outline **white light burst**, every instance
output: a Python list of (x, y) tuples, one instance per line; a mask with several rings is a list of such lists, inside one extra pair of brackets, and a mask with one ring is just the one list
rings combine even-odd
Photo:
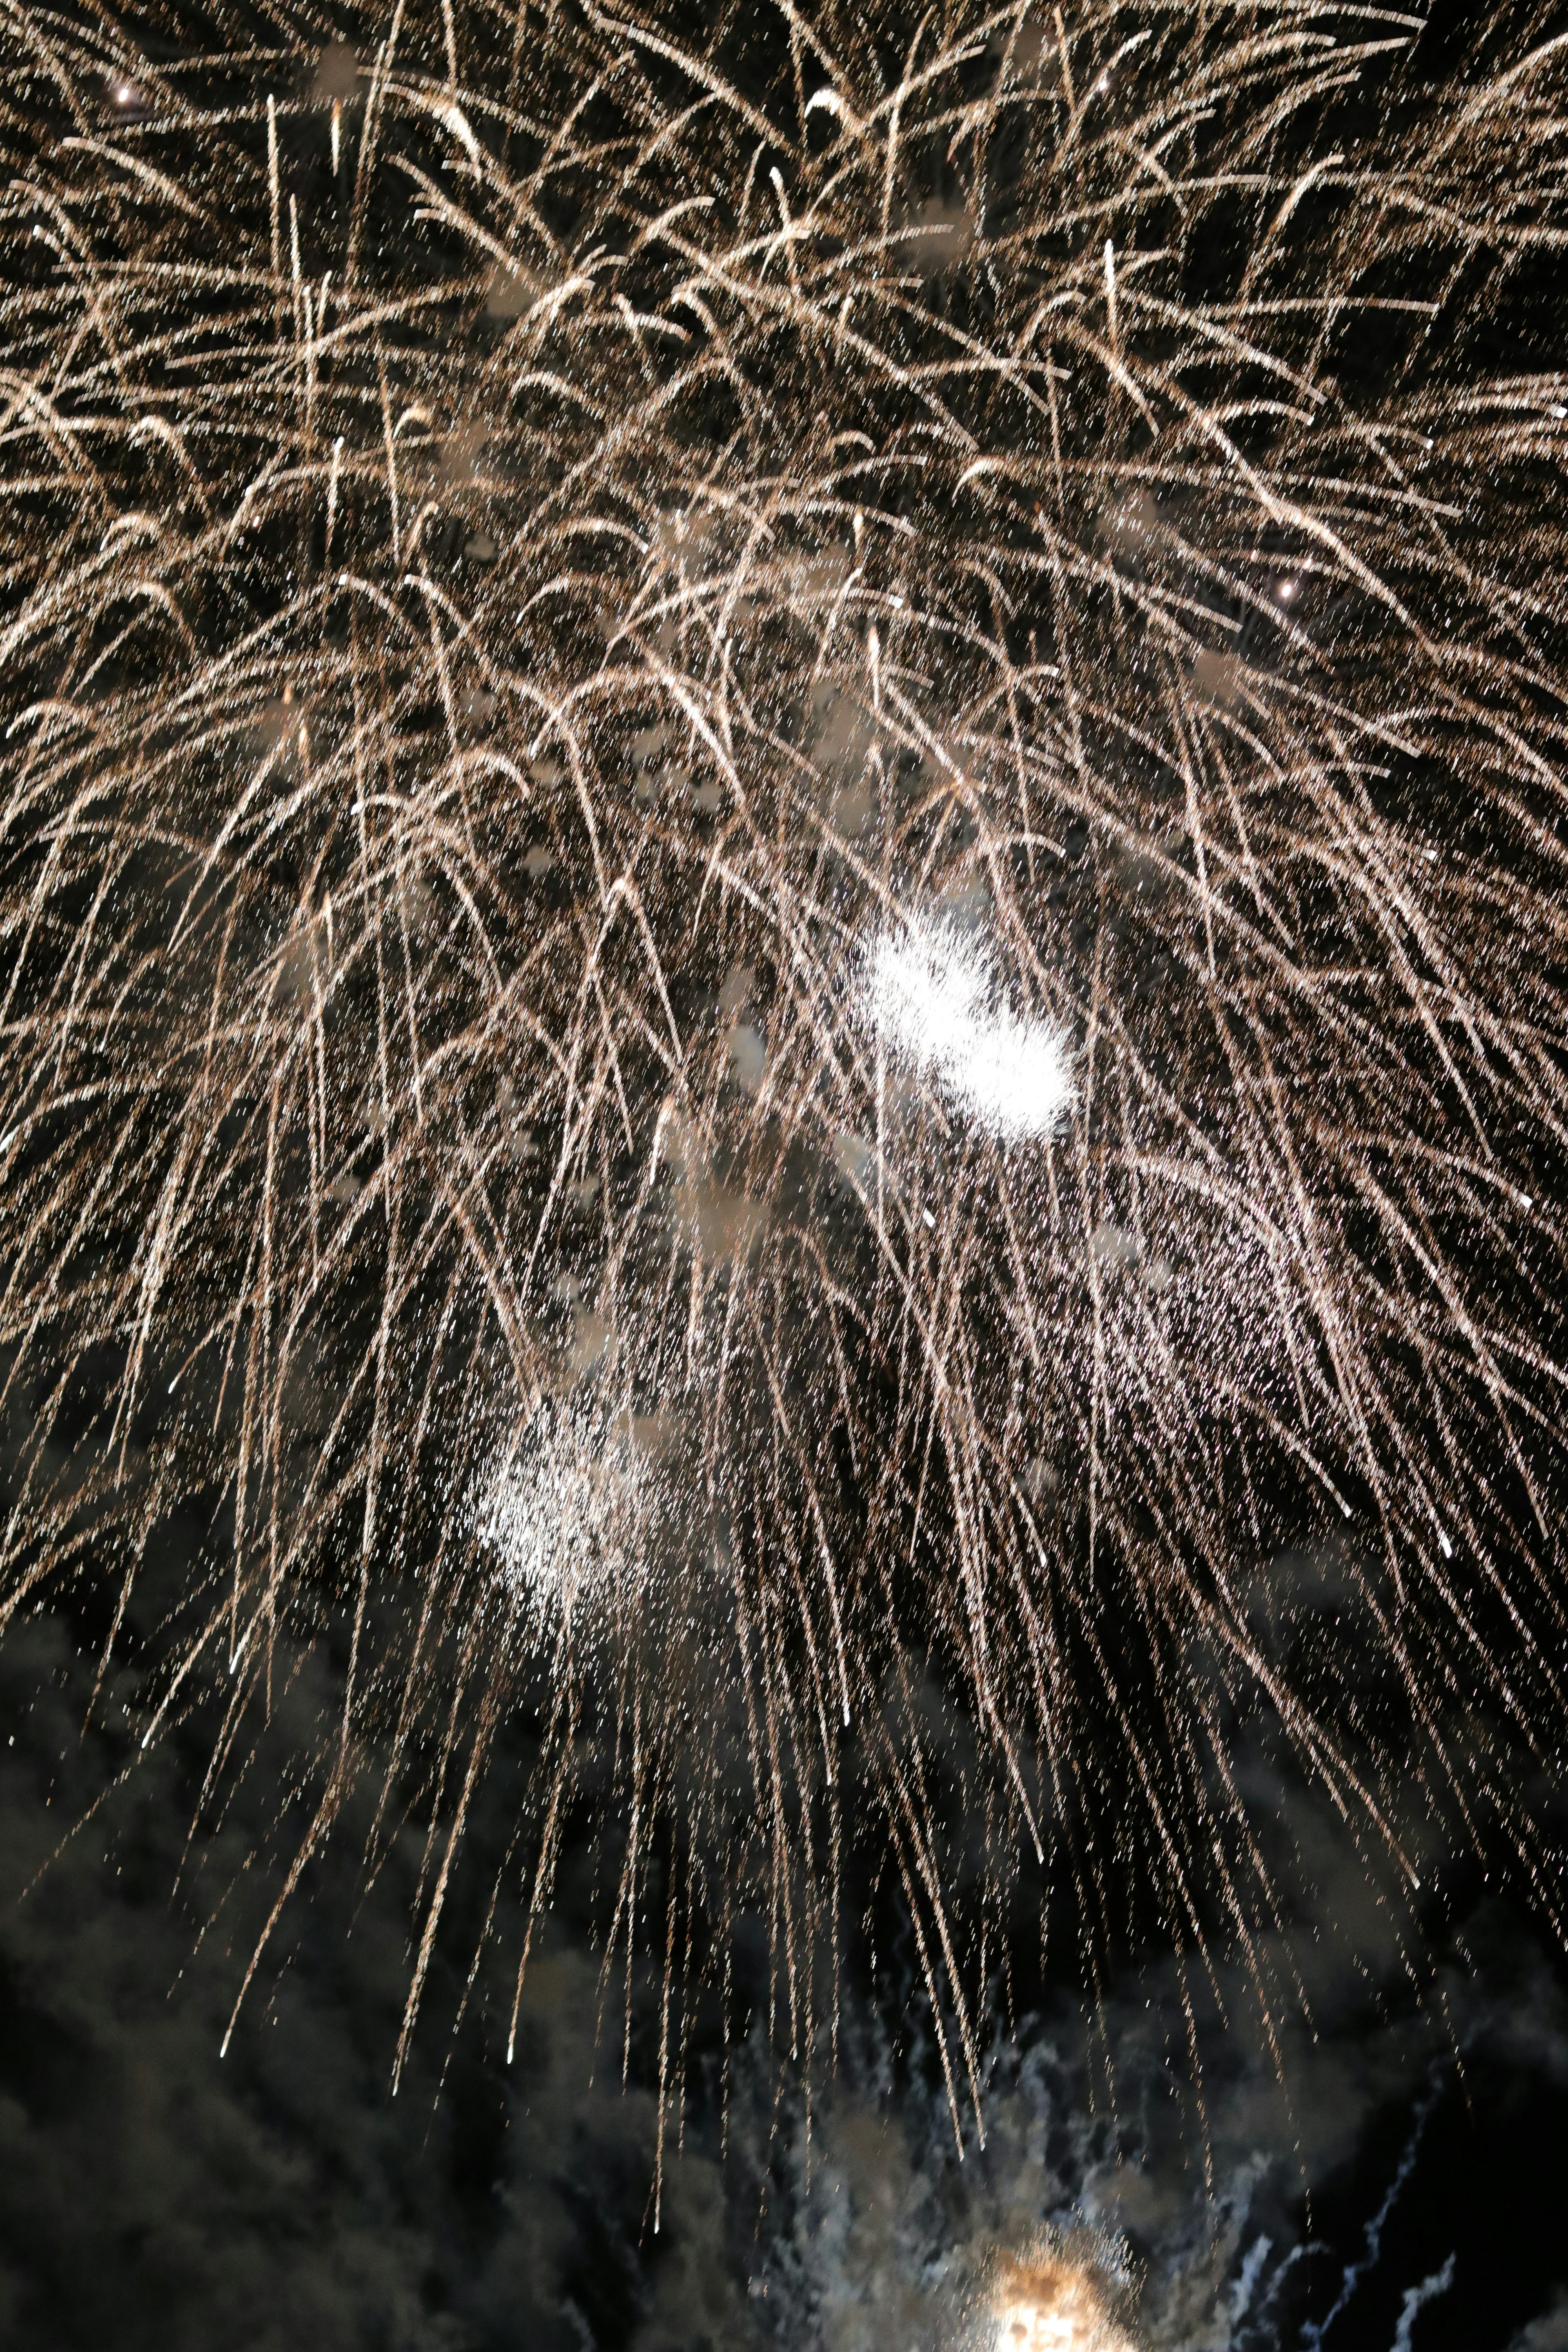
[(994, 955), (982, 940), (963, 934), (953, 923), (914, 920), (900, 933), (883, 933), (869, 954), (863, 985), (866, 1016), (886, 1047), (917, 1075), (930, 1077), (965, 1115), (1002, 1141), (1015, 1141), (1050, 1135), (1071, 1103), (1074, 1092), (1065, 1034), (1055, 1023), (1017, 1015), (1000, 994)]
[(479, 1519), (479, 1538), (507, 1601), (531, 1622), (565, 1628), (584, 1617), (603, 1590), (634, 1567), (646, 1496), (642, 1456), (630, 1431), (611, 1425), (584, 1400), (558, 1409), (546, 1404), (521, 1436), (496, 1475)]

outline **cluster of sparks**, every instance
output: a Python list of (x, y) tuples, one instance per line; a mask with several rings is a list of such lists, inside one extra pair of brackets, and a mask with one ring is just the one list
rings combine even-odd
[(1008, 2260), (1002, 2263), (992, 2298), (994, 2352), (1131, 2352), (1131, 2340), (1111, 2316), (1106, 2294), (1093, 2264), (1060, 2253), (1046, 2252), (1028, 2263)]
[[(1395, 1884), (1414, 1874), (1405, 1795), (1552, 1887), (1505, 1759), (1556, 1742), (1556, 1425), (1562, 1409), (1564, 863), (1564, 376), (1499, 370), (1486, 335), (1512, 277), (1561, 250), (1563, 49), (1516, 24), (1458, 91), (1427, 86), (1408, 18), (1308, 0), (720, 12), (397, 0), (230, 46), (188, 5), (109, 20), (5, 0), (0, 823), (0, 1345), (16, 1444), (0, 1557), (6, 1615), (73, 1581), (100, 1595), (108, 1669), (171, 1511), (199, 1502), (216, 1531), (184, 1594), (140, 1633), (148, 1739), (216, 1692), (220, 1763), (312, 1649), (336, 1662), (340, 1707), (300, 1771), (314, 1810), (285, 1892), (370, 1771), (390, 1788), (366, 1867), (409, 1813), (430, 1824), (405, 2042), (478, 1787), (502, 1748), (525, 1780), (508, 1870), (525, 1954), (569, 1834), (609, 1858), (605, 1969), (645, 1937), (664, 1974), (661, 2112), (677, 2105), (696, 1986), (748, 1907), (772, 1936), (778, 2030), (808, 2059), (835, 2002), (844, 1887), (884, 1870), (908, 1909), (958, 2126), (981, 2107), (977, 2014), (1018, 1923), (1062, 1894), (1103, 1953), (1125, 1885), (1151, 1890), (1188, 1973), (1222, 1922), (1276, 2006), (1282, 1903), (1238, 1784), (1237, 1739), (1266, 1716)], [(1340, 1610), (1280, 1629), (1269, 1560), (1336, 1528)], [(576, 1765), (593, 1731), (615, 1763), (584, 1816)], [(1335, 1664), (1343, 1640), (1381, 1665), (1375, 1706)]]
[(542, 1619), (595, 1619), (603, 1612), (605, 1583), (618, 1574), (634, 1575), (647, 1537), (639, 1512), (639, 1453), (630, 1433), (606, 1431), (581, 1406), (564, 1415), (537, 1414), (499, 1471), (486, 1484), (479, 1542), (491, 1555), (510, 1603)]

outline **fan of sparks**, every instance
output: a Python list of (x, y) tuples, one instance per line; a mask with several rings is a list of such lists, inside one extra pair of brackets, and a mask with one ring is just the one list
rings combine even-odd
[[(1563, 48), (1511, 17), (1459, 79), (1433, 83), (1411, 17), (1351, 5), (774, 6), (721, 12), (410, 1), (324, 16), (145, 8), (121, 22), (5, 0), (0, 1335), (11, 1439), (1, 1568), (7, 1614), (63, 1592), (142, 1678), (142, 1745), (207, 1709), (216, 1790), (311, 1657), (337, 1694), (296, 1765), (308, 1829), (279, 1860), (279, 1912), (367, 1776), (381, 1790), (366, 1867), (412, 1818), (428, 1836), (404, 2038), (412, 2030), (479, 1789), (505, 1770), (517, 1825), (487, 1929), (507, 1972), (525, 1962), (566, 1844), (599, 1853), (606, 1970), (648, 1949), (665, 1987), (659, 2079), (676, 2098), (693, 2005), (748, 1911), (772, 1937), (774, 2027), (807, 2060), (879, 1875), (908, 1912), (959, 2124), (978, 2104), (978, 2021), (1025, 1923), (1065, 1902), (1102, 1957), (1135, 1889), (1191, 1971), (1225, 1936), (1278, 2001), (1285, 1897), (1248, 1814), (1239, 1756), (1268, 1723), (1396, 1889), (1456, 1837), (1554, 1887), (1513, 1759), (1559, 1739), (1564, 893), (1564, 376), (1507, 359), (1520, 287), (1562, 268)], [(173, 1594), (157, 1582), (175, 1513), (208, 1529)]]

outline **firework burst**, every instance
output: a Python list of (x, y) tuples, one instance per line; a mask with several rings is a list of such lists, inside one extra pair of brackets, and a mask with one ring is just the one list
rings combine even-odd
[[(279, 1906), (368, 1772), (385, 1790), (366, 1866), (410, 1813), (428, 1828), (406, 2040), (479, 1780), (520, 1722), (532, 1741), (505, 1872), (532, 1937), (568, 1834), (606, 1856), (605, 1967), (646, 1942), (663, 1970), (660, 2084), (675, 2098), (695, 1993), (749, 1906), (772, 1933), (775, 2023), (805, 2061), (833, 2009), (847, 1886), (885, 1872), (912, 1922), (957, 2123), (979, 2095), (975, 2011), (1020, 1922), (1065, 1898), (1100, 1951), (1133, 1890), (1195, 1966), (1216, 1926), (1246, 1949), (1273, 2010), (1280, 1904), (1236, 1762), (1247, 1726), (1271, 1720), (1395, 1886), (1456, 1832), (1553, 1886), (1507, 1759), (1559, 1737), (1556, 1442), (1562, 1378), (1563, 375), (1502, 362), (1510, 299), (1562, 246), (1562, 48), (1505, 25), (1458, 91), (1427, 87), (1408, 20), (1361, 7), (1124, 5), (721, 16), (400, 5), (256, 16), (254, 40), (184, 7), (105, 19), (6, 9), (5, 286), (1, 1329), (15, 1444), (3, 1556), (7, 1612), (72, 1586), (108, 1662), (133, 1637), (151, 1680), (142, 1740), (216, 1703), (215, 1785), (308, 1653), (333, 1662), (340, 1706), (297, 1773), (310, 1810)], [(201, 1570), (148, 1625), (136, 1611), (160, 1523), (197, 1504), (213, 1524)], [(1310, 1607), (1268, 1565), (1315, 1543), (1338, 1603)]]

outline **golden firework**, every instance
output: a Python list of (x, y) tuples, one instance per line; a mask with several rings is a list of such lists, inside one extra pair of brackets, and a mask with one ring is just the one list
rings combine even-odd
[[(216, 1708), (215, 1787), (309, 1657), (337, 1694), (294, 1770), (308, 1812), (279, 1903), (372, 1778), (371, 1871), (406, 1817), (428, 1832), (405, 2029), (411, 2032), (476, 1790), (499, 1758), (520, 1777), (505, 1887), (525, 1960), (568, 1836), (606, 1856), (605, 1969), (646, 1945), (663, 1969), (660, 2085), (679, 2085), (696, 1987), (750, 1906), (776, 1952), (773, 2022), (804, 2059), (834, 2011), (847, 1893), (886, 1876), (909, 1909), (957, 2126), (980, 2092), (976, 2014), (1026, 1926), (1068, 1903), (1093, 1955), (1150, 1904), (1191, 1971), (1215, 1934), (1243, 1950), (1267, 2014), (1293, 1995), (1280, 1890), (1237, 1759), (1266, 1721), (1396, 1890), (1460, 1839), (1556, 1889), (1510, 1759), (1559, 1743), (1563, 1054), (1563, 375), (1496, 352), (1514, 281), (1561, 251), (1563, 49), (1528, 37), (1436, 92), (1403, 19), (1352, 6), (785, 9), (697, 30), (680, 11), (399, 3), (233, 47), (218, 16), (146, 5), (121, 31), (16, 8), (5, 17), (3, 818), (0, 822), (0, 1344), (15, 1436), (1, 1561), (7, 1613), (71, 1591), (107, 1664), (134, 1640), (150, 1743), (189, 1708)], [(210, 1534), (175, 1591), (158, 1585), (160, 1528), (196, 1507)]]

